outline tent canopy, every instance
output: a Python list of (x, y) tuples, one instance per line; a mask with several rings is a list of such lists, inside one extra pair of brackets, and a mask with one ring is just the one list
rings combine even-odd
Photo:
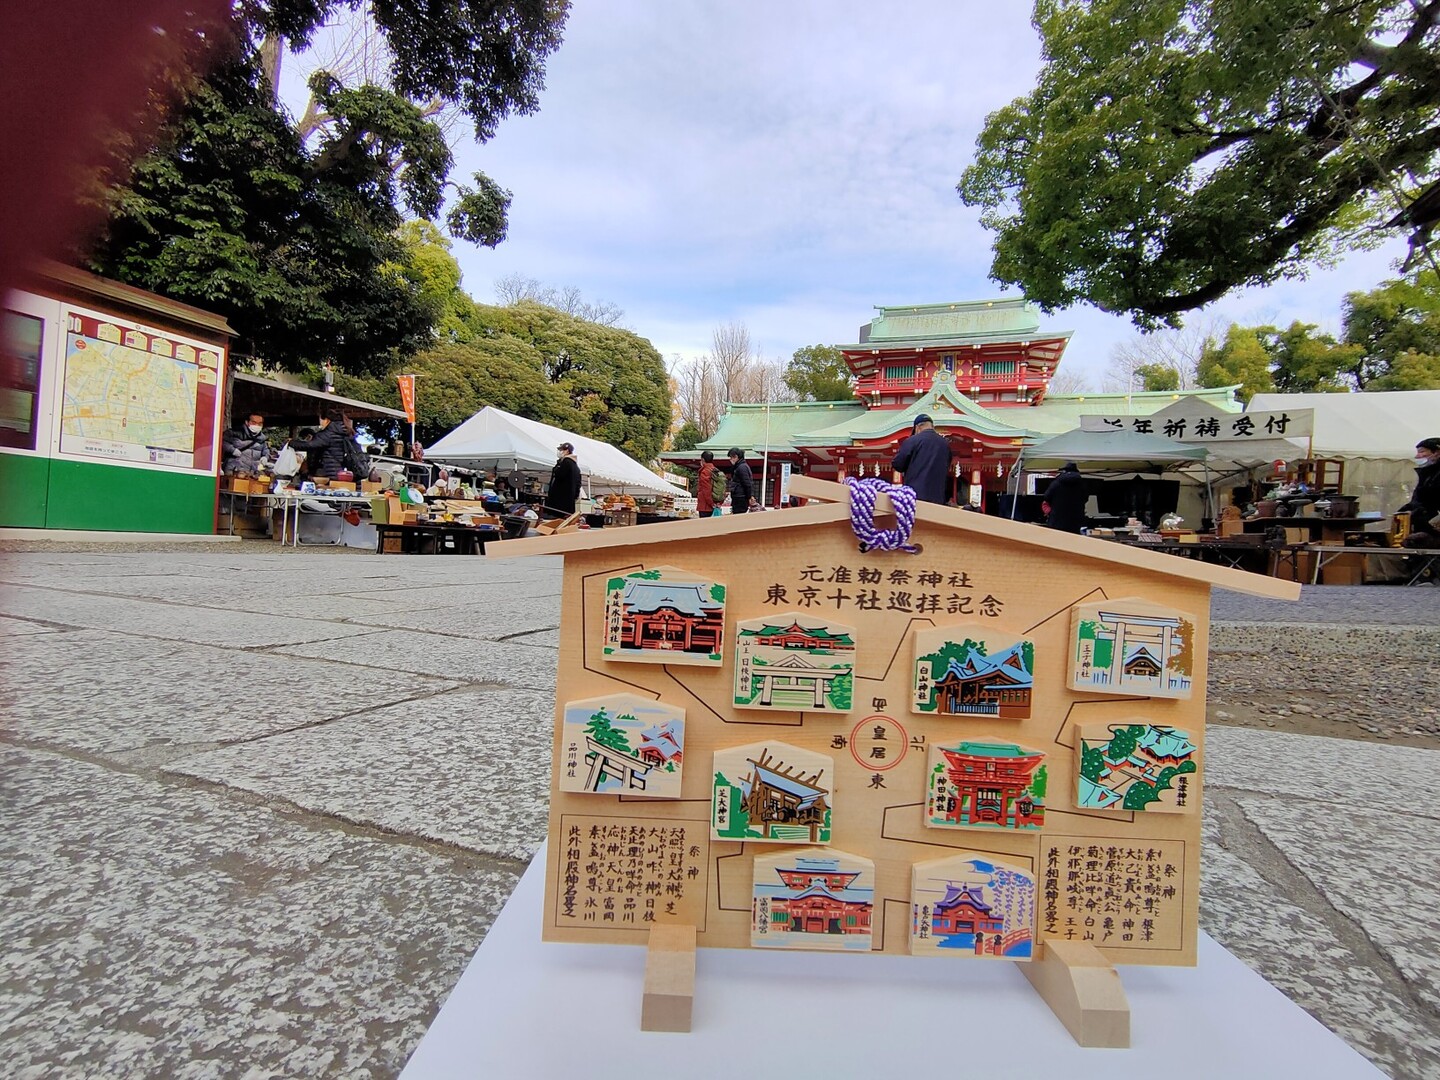
[(1020, 453), (1024, 468), (1053, 468), (1070, 461), (1083, 464), (1099, 465), (1108, 470), (1133, 471), (1160, 471), (1193, 462), (1204, 462), (1208, 452), (1206, 447), (1176, 443), (1163, 437), (1129, 431), (1087, 431), (1075, 429), (1026, 448)]
[(1256, 394), (1249, 404), (1250, 410), (1314, 409), (1313, 451), (1316, 457), (1378, 458), (1410, 459), (1419, 439), (1440, 435), (1440, 390), (1345, 393)]
[(583, 478), (592, 494), (598, 491), (643, 491), (659, 494), (685, 496), (688, 492), (669, 483), (615, 447), (595, 439), (570, 433), (560, 428), (511, 414), (489, 405), (426, 449), (427, 460), (450, 463), (475, 468), (547, 473), (557, 460), (556, 447), (563, 442), (573, 443)]

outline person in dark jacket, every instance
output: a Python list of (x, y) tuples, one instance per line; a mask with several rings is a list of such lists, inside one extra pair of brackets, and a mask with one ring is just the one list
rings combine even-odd
[(238, 430), (227, 431), (223, 438), (224, 462), (222, 471), (227, 475), (236, 475), (246, 477), (258, 477), (261, 472), (261, 465), (268, 459), (269, 449), (264, 432), (264, 417), (256, 412), (248, 415), (245, 426)]
[(1075, 463), (1067, 461), (1047, 487), (1043, 495), (1043, 501), (1049, 506), (1046, 523), (1049, 527), (1073, 533), (1081, 532), (1085, 523), (1085, 508), (1087, 497), (1084, 480)]
[(346, 428), (344, 414), (338, 410), (333, 410), (320, 419), (320, 428), (310, 440), (299, 439), (290, 441), (291, 449), (306, 453), (307, 475), (312, 478), (319, 477), (334, 479), (346, 466), (345, 444), (354, 440)]
[(754, 499), (754, 488), (753, 475), (749, 466), (744, 460), (745, 452), (738, 448), (731, 448), (727, 456), (730, 461), (728, 490), (731, 500), (731, 514), (743, 514), (748, 512)]
[(696, 485), (697, 513), (699, 517), (712, 517), (715, 510), (714, 481), (717, 468), (714, 462), (713, 452), (707, 450), (702, 452)]
[(547, 509), (566, 518), (575, 512), (576, 504), (581, 488), (581, 473), (572, 443), (564, 442), (557, 447), (559, 457), (553, 469), (545, 504)]
[(1410, 532), (1403, 543), (1409, 547), (1440, 548), (1440, 524), (1431, 524), (1440, 512), (1440, 438), (1426, 438), (1417, 443), (1415, 456), (1417, 483), (1410, 501), (1397, 512), (1409, 512), (1411, 516)]
[(912, 435), (902, 443), (892, 463), (892, 471), (902, 476), (904, 485), (914, 490), (919, 500), (946, 505), (950, 478), (951, 453), (948, 441), (934, 429), (931, 417), (923, 413), (916, 416), (912, 428)]

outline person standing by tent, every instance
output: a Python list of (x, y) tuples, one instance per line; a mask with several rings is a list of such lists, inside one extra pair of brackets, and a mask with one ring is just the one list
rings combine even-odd
[(1049, 507), (1046, 519), (1047, 527), (1080, 534), (1085, 524), (1085, 508), (1087, 497), (1084, 480), (1075, 462), (1066, 462), (1045, 490), (1043, 500)]
[(553, 469), (545, 503), (546, 509), (566, 518), (575, 512), (577, 499), (581, 489), (581, 472), (571, 442), (563, 442), (557, 448), (559, 457)]
[(730, 464), (728, 489), (731, 501), (731, 514), (743, 514), (749, 511), (754, 500), (754, 488), (753, 475), (749, 466), (744, 460), (745, 452), (738, 448), (731, 448), (727, 455)]
[(1409, 547), (1440, 548), (1440, 438), (1425, 438), (1416, 445), (1414, 458), (1417, 481), (1411, 500), (1397, 511), (1411, 513), (1411, 529), (1402, 545)]
[(701, 453), (701, 462), (696, 483), (697, 515), (702, 518), (714, 516), (716, 510), (714, 489), (715, 475), (718, 470), (714, 462), (713, 452), (706, 450)]
[(902, 477), (904, 485), (914, 490), (918, 499), (943, 505), (947, 502), (951, 454), (948, 442), (933, 426), (932, 419), (928, 414), (921, 413), (914, 418), (911, 435), (902, 443), (892, 463), (892, 471)]

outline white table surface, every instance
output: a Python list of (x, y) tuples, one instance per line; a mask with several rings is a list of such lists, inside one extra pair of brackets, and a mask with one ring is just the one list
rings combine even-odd
[(1198, 968), (1119, 967), (1131, 1009), (1131, 1049), (1081, 1049), (1011, 962), (718, 949), (700, 949), (691, 1033), (642, 1033), (639, 1026), (645, 956), (643, 947), (541, 943), (544, 868), (543, 846), (402, 1073), (402, 1080), (545, 1078), (616, 1080), (766, 1077), (886, 1080), (977, 1077), (1012, 1080), (1076, 1077), (1241, 1078), (1379, 1078), (1385, 1075), (1205, 934), (1200, 933)]

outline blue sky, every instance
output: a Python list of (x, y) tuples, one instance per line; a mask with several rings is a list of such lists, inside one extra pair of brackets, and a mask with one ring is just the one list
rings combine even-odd
[[(1026, 0), (912, 0), (904, 4), (735, 0), (576, 0), (560, 50), (551, 59), (539, 113), (507, 120), (491, 143), (457, 148), (457, 177), (481, 168), (514, 194), (509, 239), (493, 251), (455, 243), (468, 293), (490, 302), (495, 280), (514, 273), (619, 305), (625, 325), (652, 341), (667, 360), (706, 353), (715, 326), (742, 322), (762, 356), (783, 359), (803, 345), (852, 343), (876, 305), (957, 301), (1001, 295), (989, 278), (990, 238), (954, 191), (987, 114), (1031, 88), (1040, 59)], [(1403, 241), (1309, 277), (1222, 300), (1213, 311), (1242, 323), (1308, 321), (1338, 330), (1339, 302), (1347, 290), (1371, 288), (1388, 275)], [(1042, 326), (1075, 331), (1065, 364), (1098, 373), (1114, 344), (1136, 333), (1127, 320), (1082, 307), (1045, 317)]]

